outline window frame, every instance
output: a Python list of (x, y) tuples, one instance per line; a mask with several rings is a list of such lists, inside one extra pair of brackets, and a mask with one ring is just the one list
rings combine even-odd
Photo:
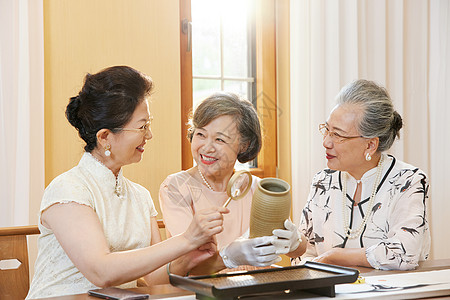
[[(278, 112), (276, 82), (276, 20), (275, 15), (276, 11), (275, 0), (259, 0), (255, 2), (255, 32), (256, 38), (255, 42), (256, 60), (256, 98), (254, 102), (262, 126), (263, 142), (262, 148), (257, 158), (257, 167), (249, 169), (252, 174), (259, 177), (276, 177), (277, 169), (277, 120)], [(180, 42), (181, 108), (181, 163), (183, 171), (193, 167), (193, 160), (190, 148), (190, 143), (187, 137), (187, 130), (189, 115), (192, 111), (193, 93), (192, 54), (188, 44), (189, 34), (183, 32), (182, 28), (184, 19), (191, 23), (191, 0), (180, 0)]]

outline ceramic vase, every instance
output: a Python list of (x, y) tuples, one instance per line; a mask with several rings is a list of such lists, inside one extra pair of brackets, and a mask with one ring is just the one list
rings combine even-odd
[(249, 234), (250, 238), (265, 236), (271, 236), (274, 229), (284, 229), (284, 221), (290, 216), (291, 198), (290, 185), (283, 180), (276, 178), (264, 178), (258, 182), (256, 191), (253, 193), (250, 221), (250, 230)]

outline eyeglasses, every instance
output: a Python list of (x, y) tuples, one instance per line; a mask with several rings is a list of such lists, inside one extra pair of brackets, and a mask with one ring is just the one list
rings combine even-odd
[(328, 129), (326, 124), (319, 124), (319, 132), (323, 135), (323, 139), (324, 138), (329, 135), (334, 143), (342, 143), (347, 140), (357, 138), (365, 138), (362, 136), (343, 136), (335, 132), (331, 131)]
[(151, 125), (153, 118), (154, 117), (150, 117), (150, 120), (144, 124), (144, 125), (139, 128), (115, 128), (116, 130), (127, 131), (132, 131), (139, 132), (144, 135), (150, 130)]

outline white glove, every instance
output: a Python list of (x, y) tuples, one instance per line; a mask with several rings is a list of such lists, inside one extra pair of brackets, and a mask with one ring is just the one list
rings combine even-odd
[(273, 234), (278, 238), (271, 243), (278, 249), (283, 249), (278, 251), (279, 254), (284, 254), (289, 253), (297, 249), (300, 244), (301, 240), (301, 236), (299, 231), (296, 225), (292, 223), (289, 219), (286, 219), (284, 223), (285, 229), (277, 229), (273, 230)]
[(240, 238), (223, 248), (219, 253), (222, 258), (224, 263), (227, 268), (235, 268), (241, 265), (264, 266), (268, 266), (282, 260), (276, 253), (278, 248), (271, 243), (277, 238), (273, 236), (264, 236), (251, 239), (244, 238)]

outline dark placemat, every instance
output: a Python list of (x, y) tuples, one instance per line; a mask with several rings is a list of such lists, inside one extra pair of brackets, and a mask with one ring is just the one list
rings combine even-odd
[(279, 268), (275, 268), (251, 271), (247, 271), (234, 273), (216, 274), (205, 276), (184, 277), (172, 274), (169, 276), (171, 284), (192, 291), (196, 293), (198, 299), (207, 299), (211, 298), (222, 299), (235, 299), (239, 296), (260, 293), (267, 293), (278, 292), (286, 290), (303, 290), (333, 297), (335, 294), (334, 285), (342, 283), (350, 283), (355, 281), (359, 274), (358, 270), (354, 269), (312, 262), (306, 262), (304, 265)]
[(298, 269), (286, 269), (277, 270), (277, 272), (268, 272), (244, 274), (231, 275), (224, 277), (208, 278), (198, 279), (197, 281), (213, 285), (218, 289), (247, 286), (262, 284), (281, 282), (288, 281), (301, 278), (303, 280), (325, 278), (331, 277), (337, 275), (335, 273), (319, 270), (304, 268)]

